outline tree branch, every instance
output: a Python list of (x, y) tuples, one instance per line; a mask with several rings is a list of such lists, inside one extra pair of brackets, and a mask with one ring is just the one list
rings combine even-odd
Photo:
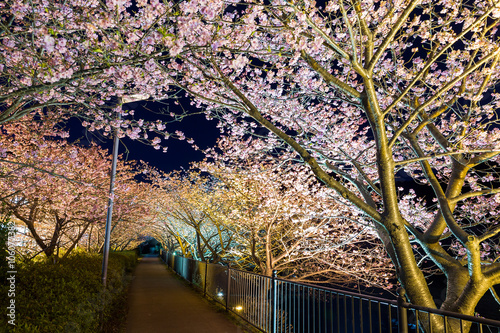
[(401, 15), (393, 26), (390, 32), (385, 38), (368, 64), (366, 68), (367, 72), (372, 73), (373, 70), (376, 64), (379, 60), (387, 48), (389, 44), (393, 41), (394, 36), (395, 36), (410, 14), (416, 6), (420, 1), (418, 0), (412, 0), (408, 6)]
[(301, 54), (302, 58), (310, 65), (312, 69), (319, 73), (326, 82), (336, 87), (340, 90), (345, 94), (359, 101), (361, 100), (361, 94), (357, 90), (350, 86), (346, 83), (336, 78), (320, 65), (310, 56), (302, 49)]
[(322, 170), (318, 163), (309, 153), (309, 152), (291, 137), (282, 131), (269, 121), (262, 116), (262, 115), (258, 110), (234, 84), (228, 79), (224, 75), (213, 59), (212, 60), (212, 64), (219, 74), (229, 89), (238, 96), (247, 107), (246, 113), (272, 132), (285, 142), (301, 156), (305, 163), (309, 165), (316, 176), (335, 190), (346, 199), (350, 201), (378, 223), (381, 221), (381, 215), (372, 207), (359, 198), (352, 192), (345, 187)]
[(389, 147), (393, 146), (398, 138), (415, 119), (419, 114), (422, 111), (443, 94), (455, 86), (455, 84), (478, 69), (478, 68), (491, 59), (497, 56), (500, 51), (500, 47), (497, 47), (495, 51), (492, 52), (487, 56), (483, 58), (477, 63), (473, 66), (466, 70), (449, 82), (444, 86), (429, 99), (425, 102), (416, 108), (404, 123), (395, 133), (389, 143)]
[(445, 51), (449, 49), (452, 45), (463, 37), (483, 21), (487, 19), (494, 7), (493, 6), (488, 10), (475, 22), (469, 26), (465, 29), (451, 41), (440, 51), (427, 61), (427, 63), (418, 74), (412, 81), (403, 91), (398, 98), (393, 101), (386, 109), (384, 112), (384, 115), (388, 114), (407, 94), (410, 90), (422, 77), (439, 58), (443, 55)]

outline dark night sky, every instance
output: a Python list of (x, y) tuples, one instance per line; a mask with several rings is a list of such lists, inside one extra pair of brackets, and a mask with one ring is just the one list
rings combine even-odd
[[(132, 160), (142, 160), (159, 169), (166, 171), (178, 170), (182, 167), (188, 169), (190, 162), (202, 160), (204, 156), (201, 152), (195, 150), (185, 141), (180, 141), (176, 139), (171, 139), (163, 142), (169, 148), (165, 154), (162, 150), (156, 150), (152, 147), (126, 138), (120, 148), (120, 153), (125, 153), (128, 148), (129, 151), (127, 159)], [(215, 145), (218, 132), (214, 121), (208, 122), (204, 117), (194, 116), (185, 120), (181, 123), (171, 125), (166, 128), (173, 130), (170, 131), (181, 130), (186, 134), (186, 137), (190, 137), (195, 139), (195, 144), (204, 149)]]
[[(167, 172), (183, 168), (188, 169), (191, 161), (198, 161), (203, 159), (204, 155), (199, 151), (194, 150), (186, 141), (182, 141), (175, 139), (162, 140), (162, 144), (167, 146), (169, 150), (165, 153), (161, 150), (156, 150), (151, 146), (124, 137), (120, 143), (119, 154), (123, 154), (127, 160), (142, 160), (159, 169)], [(208, 121), (203, 113), (184, 118), (181, 122), (174, 122), (167, 124), (166, 130), (171, 133), (177, 130), (184, 132), (186, 137), (194, 139), (196, 145), (203, 149), (214, 146), (219, 135), (219, 131), (216, 127), (217, 123), (215, 120)], [(132, 103), (123, 107), (135, 110), (134, 119), (154, 120), (163, 117), (156, 112), (167, 109), (165, 103), (143, 102), (141, 103)], [(81, 125), (78, 120), (72, 120), (69, 125), (72, 141), (78, 139), (84, 144), (88, 142), (87, 138), (97, 142), (95, 135), (85, 130)], [(107, 148), (111, 154), (112, 148), (112, 138), (104, 138), (100, 145)], [(168, 103), (168, 108), (167, 112), (178, 112), (179, 110), (172, 109), (173, 103)], [(188, 103), (183, 103), (185, 108), (190, 107)]]

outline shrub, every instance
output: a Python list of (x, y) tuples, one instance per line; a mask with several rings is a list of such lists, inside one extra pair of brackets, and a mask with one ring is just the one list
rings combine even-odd
[(103, 290), (101, 282), (102, 256), (94, 254), (77, 253), (55, 264), (48, 261), (23, 263), (18, 266), (16, 278), (16, 325), (14, 329), (10, 325), (10, 331), (27, 333), (36, 332), (69, 332), (73, 333), (84, 332), (101, 332), (105, 322), (110, 319), (117, 298), (122, 297), (126, 291), (127, 278), (126, 274), (132, 270), (137, 259), (136, 254), (132, 251), (125, 253), (110, 253), (107, 277), (107, 289)]

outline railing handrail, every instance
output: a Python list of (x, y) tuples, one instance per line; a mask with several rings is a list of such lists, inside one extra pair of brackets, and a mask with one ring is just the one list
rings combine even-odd
[[(397, 306), (397, 300), (392, 300), (358, 292), (354, 292), (346, 290), (338, 289), (330, 287), (323, 286), (311, 284), (312, 283), (299, 282), (278, 277), (276, 277), (276, 280), (299, 285), (318, 289), (327, 290), (331, 292), (340, 293), (356, 298), (361, 298), (376, 301), (384, 304)], [(267, 278), (271, 279), (271, 277), (257, 273), (243, 270), (231, 267), (230, 269), (235, 271), (239, 271), (245, 273), (255, 275), (260, 277)], [(205, 262), (196, 259), (183, 257), (183, 258), (205, 263)], [(208, 264), (216, 265), (218, 264), (209, 263)]]
[[(274, 277), (274, 281), (280, 281), (305, 287), (345, 295), (354, 298), (378, 302), (382, 304), (389, 305), (396, 307), (401, 306), (405, 309), (426, 312), (432, 314), (448, 317), (454, 319), (464, 320), (470, 322), (493, 326), (500, 328), (500, 321), (487, 318), (477, 317), (440, 309), (430, 308), (409, 303), (404, 300), (400, 300), (399, 305), (397, 299), (393, 300), (381, 297), (355, 292), (317, 285), (285, 279), (284, 278)], [(247, 274), (252, 275), (271, 280), (273, 280), (273, 277), (230, 267), (230, 265), (221, 265), (191, 258), (184, 257), (180, 255), (173, 254), (172, 252), (166, 251), (165, 252), (184, 259), (196, 261), (207, 265), (214, 265), (223, 267), (229, 270), (236, 271)]]
[(355, 298), (362, 299), (360, 298), (376, 301), (388, 305), (392, 305), (397, 306), (397, 300), (392, 300), (371, 295), (367, 294), (363, 294), (359, 292), (356, 292), (328, 287), (319, 285), (315, 285), (310, 283), (299, 282), (291, 280), (280, 278), (278, 276), (277, 280), (283, 281), (289, 283), (310, 287), (318, 289), (325, 290), (336, 293), (341, 293)]
[(460, 319), (472, 322), (493, 326), (500, 328), (500, 321), (495, 320), (481, 317), (477, 317), (463, 314), (446, 310), (436, 309), (426, 307), (404, 302), (402, 306), (410, 310), (414, 310), (423, 311), (434, 314), (449, 317), (456, 319)]

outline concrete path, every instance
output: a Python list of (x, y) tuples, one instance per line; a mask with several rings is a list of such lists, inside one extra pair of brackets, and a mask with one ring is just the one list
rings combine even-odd
[(172, 272), (168, 270), (158, 257), (143, 257), (136, 269), (129, 293), (129, 310), (126, 328), (126, 333), (241, 333), (245, 331), (231, 321), (224, 313), (217, 312), (216, 308), (177, 278)]

